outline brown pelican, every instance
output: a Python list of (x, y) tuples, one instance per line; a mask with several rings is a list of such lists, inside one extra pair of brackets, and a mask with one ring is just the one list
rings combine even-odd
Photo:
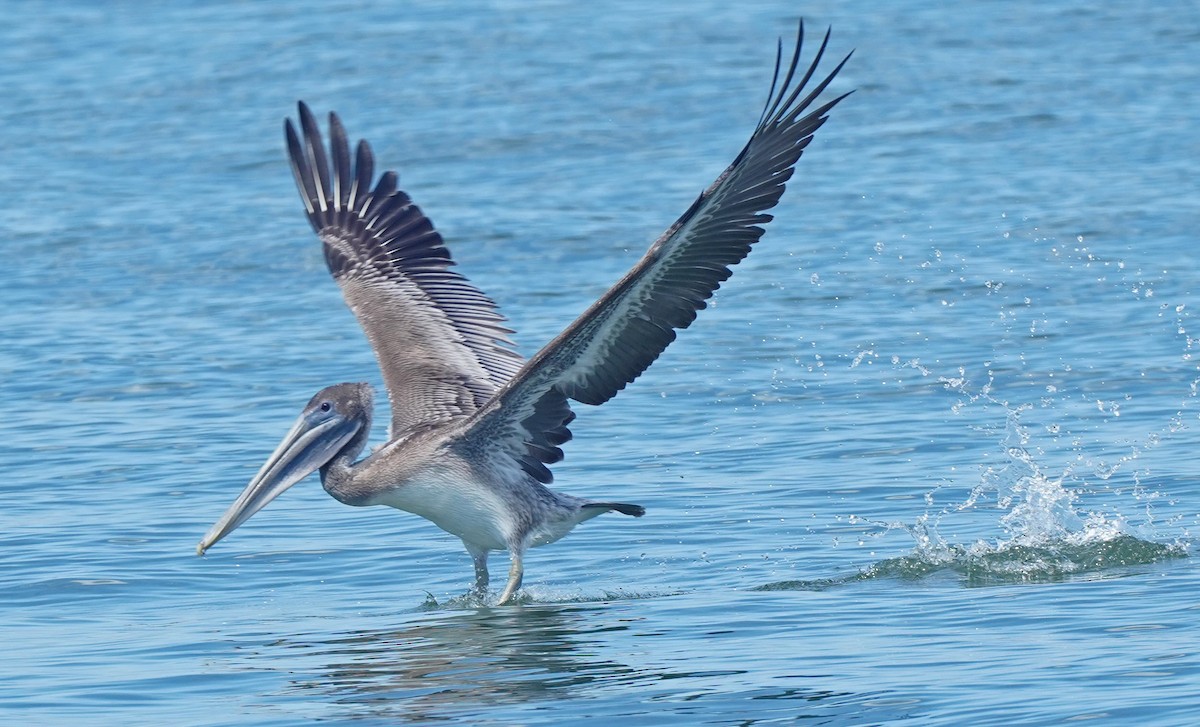
[(803, 97), (830, 40), (827, 32), (810, 66), (797, 78), (803, 33), (801, 21), (794, 53), (782, 76), (782, 42), (778, 45), (773, 82), (757, 126), (736, 159), (618, 282), (561, 333), (526, 362), (514, 350), (496, 305), (456, 271), (441, 237), (406, 193), (397, 189), (397, 174), (387, 170), (374, 185), (374, 159), (368, 144), (360, 140), (352, 162), (347, 135), (338, 117), (330, 113), (328, 157), (316, 120), (304, 102), (299, 104), (300, 135), (289, 118), (284, 125), (291, 166), (311, 224), (322, 242), (326, 262), (375, 351), (388, 391), (392, 414), (389, 441), (359, 461), (371, 425), (372, 389), (367, 383), (343, 383), (322, 390), (311, 399), (288, 434), (228, 510), (198, 544), (200, 555), (295, 483), (319, 469), (324, 489), (338, 501), (353, 506), (386, 505), (420, 515), (461, 539), (474, 562), (476, 594), (487, 594), (489, 551), (509, 550), (512, 565), (498, 603), (508, 603), (521, 585), (525, 550), (559, 540), (581, 522), (611, 511), (640, 518), (642, 506), (570, 496), (547, 488), (553, 477), (547, 466), (560, 461), (574, 415), (568, 402), (601, 405), (638, 377), (687, 326), (762, 234), (803, 150), (842, 96), (814, 105), (850, 55)]

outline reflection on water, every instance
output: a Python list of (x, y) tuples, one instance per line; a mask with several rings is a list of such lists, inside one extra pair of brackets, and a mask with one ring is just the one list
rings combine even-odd
[[(310, 640), (299, 634), (268, 644), (254, 658), (280, 664), (290, 674), (306, 671), (304, 677), (293, 677), (289, 691), (325, 694), (325, 701), (354, 717), (418, 723), (446, 719), (486, 719), (497, 707), (529, 704), (545, 710), (547, 703), (584, 698), (595, 699), (595, 714), (694, 713), (699, 703), (721, 702), (705, 706), (706, 714), (728, 712), (731, 717), (747, 710), (795, 719), (870, 712), (884, 716), (913, 702), (886, 692), (859, 693), (806, 685), (810, 677), (794, 676), (776, 688), (750, 687), (740, 692), (736, 687), (747, 672), (741, 669), (699, 670), (662, 666), (679, 655), (669, 655), (671, 637), (653, 628), (643, 616), (613, 617), (611, 606), (585, 606), (556, 604), (431, 613), (399, 629), (354, 630), (331, 638)], [(645, 646), (624, 662), (612, 658), (611, 641), (628, 641), (632, 636)], [(629, 701), (632, 689), (643, 699)]]
[[(297, 635), (271, 645), (287, 651), (285, 663), (316, 661), (316, 675), (294, 682), (294, 689), (325, 691), (340, 704), (364, 706), (375, 716), (418, 722), (460, 711), (477, 711), (484, 705), (510, 704), (577, 697), (580, 688), (609, 684), (629, 684), (656, 678), (611, 659), (598, 657), (596, 632), (590, 625), (597, 617), (595, 608), (526, 606), (438, 614), (399, 629), (355, 631), (311, 642)], [(604, 631), (627, 631), (637, 627), (638, 619), (611, 622)]]

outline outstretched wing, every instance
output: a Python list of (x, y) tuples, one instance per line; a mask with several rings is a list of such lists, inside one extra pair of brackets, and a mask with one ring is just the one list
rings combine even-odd
[(330, 163), (314, 116), (302, 101), (299, 107), (302, 140), (289, 118), (285, 124), (289, 158), (309, 220), (322, 242), (326, 263), (373, 347), (387, 387), (392, 411), (392, 433), (399, 433), (411, 427), (467, 415), (479, 409), (520, 367), (524, 360), (513, 350), (504, 321), (493, 302), (451, 267), (454, 263), (438, 232), (405, 192), (398, 190), (396, 172), (383, 172), (373, 190), (374, 160), (369, 144), (360, 140), (353, 164), (345, 130), (335, 114), (330, 113)]
[(563, 458), (559, 446), (572, 437), (567, 426), (573, 418), (567, 399), (595, 405), (603, 403), (639, 376), (676, 337), (676, 330), (688, 327), (713, 293), (764, 232), (762, 225), (773, 218), (764, 212), (777, 204), (802, 152), (844, 94), (813, 108), (814, 103), (847, 61), (849, 55), (807, 94), (800, 97), (820, 62), (830, 37), (828, 31), (810, 67), (795, 84), (803, 35), (801, 21), (794, 54), (782, 79), (782, 42), (777, 53), (774, 81), (757, 128), (732, 164), (652, 246), (631, 271), (556, 338), (535, 355), (491, 400), (464, 423), (457, 446), (507, 455), (541, 483), (553, 479), (547, 466)]

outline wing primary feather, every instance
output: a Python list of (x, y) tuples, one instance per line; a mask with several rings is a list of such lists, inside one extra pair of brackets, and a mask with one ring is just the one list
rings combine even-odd
[(345, 130), (337, 115), (331, 112), (329, 115), (330, 147), (333, 163), (334, 204), (340, 215), (350, 209), (350, 203), (352, 166), (350, 158), (349, 144)]
[(348, 202), (348, 209), (355, 212), (359, 212), (369, 196), (370, 185), (374, 170), (374, 159), (370, 145), (365, 140), (361, 140), (357, 143), (355, 169), (355, 176)]
[(778, 38), (777, 45), (775, 63), (771, 86), (767, 95), (759, 121), (755, 128), (761, 127), (771, 109), (774, 100), (776, 95), (776, 88), (779, 81), (779, 76), (782, 60), (782, 38)]
[(290, 164), (311, 224), (317, 229), (314, 218), (315, 210), (313, 203), (314, 191), (311, 180), (312, 176), (307, 160), (303, 152), (294, 127), (291, 120), (287, 119), (285, 123), (285, 133), (289, 155)]
[[(414, 226), (423, 220), (428, 224), (428, 220), (421, 215), (413, 213), (413, 205), (408, 195), (401, 191), (396, 191), (377, 209), (377, 215), (369, 223), (371, 228), (387, 229), (389, 233), (384, 239), (392, 239), (406, 232), (410, 232)], [(401, 218), (406, 218), (408, 222), (402, 222)]]
[(319, 129), (314, 115), (306, 104), (301, 101), (298, 105), (304, 139), (311, 170), (316, 173), (312, 175), (312, 180), (316, 188), (316, 203), (322, 212), (328, 212), (331, 200), (329, 194), (331, 187), (329, 177), (329, 167)]
[[(779, 114), (774, 117), (777, 123), (781, 115), (785, 113), (792, 107), (796, 99), (811, 79), (826, 50), (831, 31), (827, 30), (823, 40), (813, 60), (801, 80), (797, 83), (792, 92), (779, 109)], [(795, 56), (794, 54), (789, 72), (789, 82), (799, 63), (800, 45), (798, 41)], [(796, 107), (802, 110), (815, 95), (815, 93)], [(826, 84), (837, 73), (836, 69), (827, 79)], [(784, 83), (784, 88), (789, 88), (788, 83)], [(817, 90), (824, 89), (823, 83)]]
[(393, 171), (389, 170), (380, 176), (375, 188), (372, 192), (373, 202), (381, 204), (396, 192), (398, 183), (398, 175)]
[[(802, 18), (799, 23), (797, 40), (790, 63), (778, 95), (769, 113), (765, 115), (767, 119), (774, 117), (786, 92), (790, 85), (798, 64), (803, 43), (804, 24)], [(776, 77), (779, 70), (777, 57)], [(803, 80), (798, 88), (803, 87)], [(771, 88), (774, 89), (774, 80)], [(781, 46), (783, 39), (779, 40)], [(788, 104), (784, 104), (785, 109)]]
[[(817, 85), (797, 106), (780, 121), (785, 124), (790, 125), (796, 123), (799, 115), (824, 91), (833, 79), (832, 74)], [(819, 122), (818, 126), (824, 123), (825, 119), (821, 117), (838, 102), (854, 91), (850, 91), (834, 99), (809, 115)], [(852, 56), (852, 51), (837, 66), (832, 73), (836, 74)]]

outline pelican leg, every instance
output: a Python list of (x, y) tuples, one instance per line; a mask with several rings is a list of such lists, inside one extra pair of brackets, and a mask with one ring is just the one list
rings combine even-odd
[(489, 575), (487, 562), (489, 551), (464, 541), (464, 545), (471, 556), (473, 561), (475, 573), (475, 584), (472, 591), (475, 596), (479, 598), (484, 598), (487, 594), (489, 583)]
[(512, 562), (510, 567), (508, 580), (503, 592), (497, 605), (505, 605), (511, 602), (516, 592), (520, 588), (523, 577), (523, 570), (522, 553), (518, 550), (513, 550), (511, 557)]

